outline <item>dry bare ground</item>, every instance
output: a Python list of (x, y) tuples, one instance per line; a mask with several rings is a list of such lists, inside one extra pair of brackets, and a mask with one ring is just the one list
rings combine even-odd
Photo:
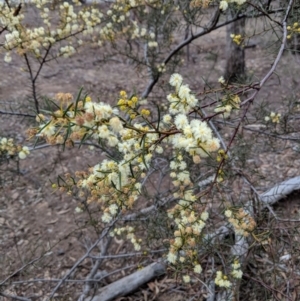
[[(55, 182), (58, 175), (85, 169), (97, 163), (102, 156), (101, 150), (90, 150), (86, 147), (63, 150), (56, 147), (50, 147), (32, 152), (28, 160), (21, 162), (17, 172), (17, 166), (12, 163), (1, 165), (0, 181), (0, 268), (1, 272), (0, 283), (7, 277), (12, 276), (4, 287), (6, 295), (26, 296), (27, 300), (42, 300), (55, 287), (58, 282), (88, 250), (98, 237), (97, 205), (78, 215), (74, 210), (80, 203), (76, 197), (53, 191), (51, 181)], [(247, 266), (241, 286), (241, 300), (299, 300), (300, 290), (299, 274), (300, 226), (300, 194), (296, 191), (271, 209), (261, 210), (258, 214), (258, 226), (270, 244), (253, 248), (248, 252), (257, 252), (256, 259)], [(52, 97), (58, 92), (70, 92), (76, 94), (81, 86), (94, 98), (98, 98), (102, 101), (113, 102), (122, 88), (128, 91), (135, 90), (140, 93), (144, 90), (146, 84), (145, 77), (126, 60), (101, 62), (101, 49), (85, 47), (79, 53), (65, 61), (53, 62), (44, 69), (38, 83), (40, 97)], [(256, 148), (251, 150), (251, 159), (246, 159), (243, 169), (249, 180), (259, 193), (263, 193), (277, 183), (299, 175), (300, 165), (298, 123), (299, 118), (296, 113), (294, 121), (295, 130), (292, 136), (298, 140), (273, 139), (257, 133), (258, 127), (254, 126), (249, 118), (250, 130), (244, 129), (247, 140), (239, 142), (244, 145), (245, 155), (250, 149), (251, 141), (256, 141)], [(194, 91), (201, 91), (204, 86), (203, 78), (209, 82), (215, 82), (222, 73), (225, 62), (224, 45), (226, 33), (223, 28), (194, 42), (190, 49), (189, 62), (184, 51), (181, 73)], [(293, 97), (299, 100), (299, 57), (286, 52), (278, 66), (276, 73), (258, 95), (257, 108), (265, 100), (275, 112), (283, 111), (286, 98)], [(158, 300), (162, 301), (199, 300), (206, 300), (206, 296), (199, 290), (197, 284), (183, 285), (174, 276), (174, 270), (168, 270), (167, 273), (139, 287), (135, 293), (117, 300)], [(27, 74), (20, 71), (21, 63), (18, 58), (14, 58), (13, 64), (7, 65), (0, 59), (0, 109), (7, 111), (11, 108), (15, 111), (28, 111), (31, 105), (27, 100), (26, 94), (30, 97), (30, 89)], [(92, 292), (96, 294), (98, 288), (135, 271), (146, 263), (155, 262), (159, 255), (146, 253), (138, 256), (104, 260), (100, 270), (111, 274), (102, 281), (92, 284)], [(258, 37), (253, 40), (257, 47), (246, 49), (247, 72), (259, 79), (268, 71), (273, 60), (271, 49), (266, 47), (266, 40)], [(82, 292), (84, 284), (80, 280), (86, 279), (96, 261), (84, 259), (61, 289), (55, 294), (55, 300), (76, 300)], [(15, 116), (1, 115), (0, 124), (0, 135), (15, 136), (19, 143), (26, 141), (25, 130), (33, 124), (34, 120)], [(250, 191), (242, 179), (235, 179), (233, 186), (227, 187), (227, 192), (235, 199), (249, 198)], [(122, 240), (114, 240), (107, 250), (107, 254), (115, 255), (133, 252)], [(272, 257), (283, 258), (284, 269), (272, 264)], [(280, 292), (287, 294), (292, 293), (295, 299), (285, 299)], [(272, 224), (272, 231), (266, 228), (266, 219)], [(270, 278), (264, 284), (261, 280), (268, 273)], [(238, 161), (242, 162), (242, 151), (236, 155)], [(293, 253), (293, 260), (282, 257)], [(155, 93), (151, 100), (159, 103), (162, 98), (155, 99)], [(268, 147), (264, 146), (266, 139), (270, 140)], [(252, 287), (243, 284), (251, 280)], [(267, 292), (271, 291), (275, 297), (270, 297)], [(278, 274), (278, 281), (271, 277)], [(0, 297), (2, 301), (10, 300), (5, 297)], [(163, 245), (154, 247), (159, 250)], [(247, 26), (251, 27), (250, 21)]]

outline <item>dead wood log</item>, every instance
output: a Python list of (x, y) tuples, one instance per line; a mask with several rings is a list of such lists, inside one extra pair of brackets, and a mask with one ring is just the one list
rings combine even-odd
[(300, 190), (300, 176), (296, 176), (298, 177), (295, 177), (280, 183), (276, 185), (266, 192), (260, 195), (260, 199), (264, 207), (268, 205), (272, 205), (274, 204), (285, 197), (289, 194), (296, 190)]
[(166, 270), (165, 264), (157, 262), (151, 264), (143, 269), (136, 272), (121, 279), (106, 286), (100, 290), (100, 293), (93, 297), (86, 298), (85, 301), (108, 301), (113, 300), (118, 297), (126, 295), (134, 291), (144, 284), (148, 282), (152, 279), (161, 275), (165, 274)]

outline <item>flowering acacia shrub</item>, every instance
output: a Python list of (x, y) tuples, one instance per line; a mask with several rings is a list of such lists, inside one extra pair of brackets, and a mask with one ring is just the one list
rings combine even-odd
[[(204, 228), (209, 219), (208, 206), (201, 202), (202, 197), (196, 194), (195, 188), (197, 184), (192, 180), (189, 168), (190, 162), (197, 165), (207, 158), (215, 161), (218, 171), (215, 177), (216, 182), (223, 182), (222, 166), (228, 157), (225, 150), (220, 150), (220, 141), (214, 135), (212, 130), (206, 121), (202, 119), (199, 109), (200, 103), (186, 83), (184, 85), (182, 76), (176, 73), (171, 76), (170, 83), (174, 90), (166, 97), (169, 104), (168, 112), (156, 122), (144, 101), (140, 101), (136, 95), (129, 96), (125, 91), (121, 91), (119, 99), (114, 107), (104, 103), (95, 102), (88, 96), (83, 97), (80, 92), (78, 96), (74, 101), (72, 95), (60, 93), (56, 95), (57, 110), (49, 114), (39, 114), (36, 119), (40, 124), (38, 128), (29, 129), (30, 136), (45, 140), (50, 144), (60, 144), (71, 146), (89, 139), (97, 142), (108, 147), (112, 153), (118, 154), (112, 160), (106, 159), (84, 172), (77, 172), (75, 177), (68, 174), (65, 178), (63, 183), (53, 185), (71, 193), (75, 190), (81, 198), (88, 194), (87, 203), (97, 203), (101, 208), (102, 213), (101, 218), (103, 225), (108, 224), (135, 210), (136, 204), (142, 193), (143, 186), (147, 186), (146, 177), (154, 162), (167, 148), (170, 157), (169, 170), (169, 176), (173, 185), (173, 201), (176, 200), (176, 205), (168, 205), (167, 215), (173, 228), (173, 237), (169, 237), (169, 250), (166, 257), (169, 264), (182, 266), (183, 282), (188, 282), (192, 279), (189, 270), (200, 275), (202, 268), (199, 258), (202, 251), (196, 247), (205, 243)], [(119, 226), (116, 222), (110, 236), (126, 234), (127, 239), (131, 241), (136, 251), (144, 249), (143, 238), (135, 234), (134, 227), (123, 226), (121, 221)], [(226, 107), (239, 109), (239, 96), (230, 93), (215, 110), (216, 114), (229, 116), (231, 109), (226, 111)], [(230, 288), (229, 281), (225, 282), (219, 281), (217, 273), (216, 284), (220, 286)], [(233, 270), (232, 279), (241, 278), (242, 272)], [(247, 217), (243, 215), (244, 221), (242, 226), (246, 230), (248, 223)], [(249, 226), (248, 233), (243, 236), (248, 236), (254, 229)], [(167, 234), (171, 230), (165, 229)]]
[[(227, 300), (231, 300), (243, 276), (242, 267), (248, 244), (253, 239), (260, 244), (263, 240), (257, 239), (257, 225), (253, 207), (247, 202), (237, 202), (224, 195), (233, 173), (247, 177), (241, 172), (238, 157), (240, 151), (235, 146), (239, 131), (249, 114), (249, 109), (257, 94), (274, 70), (278, 61), (266, 76), (259, 83), (229, 84), (221, 77), (219, 81), (220, 86), (206, 89), (197, 95), (193, 93), (180, 74), (175, 73), (181, 60), (177, 55), (180, 50), (194, 39), (216, 28), (220, 18), (224, 17), (227, 9), (246, 14), (249, 10), (244, 1), (180, 1), (175, 5), (173, 1), (118, 1), (103, 7), (82, 6), (80, 2), (63, 3), (53, 12), (49, 1), (34, 1), (33, 5), (45, 25), (36, 27), (27, 25), (22, 7), (12, 8), (6, 2), (2, 4), (1, 32), (4, 39), (5, 61), (10, 63), (14, 52), (24, 58), (33, 88), (44, 64), (58, 58), (67, 58), (75, 53), (83, 44), (92, 43), (110, 50), (108, 56), (117, 53), (130, 58), (147, 69), (150, 81), (148, 88), (142, 93), (131, 94), (121, 91), (115, 105), (96, 101), (81, 92), (75, 99), (70, 93), (58, 93), (53, 103), (53, 111), (40, 110), (39, 100), (33, 89), (37, 126), (28, 131), (29, 137), (44, 141), (48, 144), (71, 147), (77, 144), (82, 145), (88, 141), (101, 146), (107, 157), (86, 171), (77, 171), (74, 175), (68, 174), (53, 187), (87, 200), (87, 204), (97, 204), (101, 210), (100, 217), (102, 229), (110, 229), (109, 236), (125, 236), (136, 251), (147, 251), (151, 242), (146, 246), (147, 235), (142, 235), (139, 223), (125, 224), (128, 214), (139, 212), (151, 172), (160, 158), (168, 163), (167, 172), (171, 187), (152, 208), (155, 218), (159, 219), (158, 207), (166, 220), (160, 244), (167, 247), (163, 257), (176, 273), (180, 273), (184, 282), (204, 282), (209, 293), (212, 279)], [(169, 81), (172, 91), (165, 97), (166, 109), (154, 109), (153, 104), (145, 100), (163, 73), (172, 74)], [(205, 27), (199, 20), (204, 9), (215, 9), (215, 14), (208, 26), (196, 35), (192, 29), (186, 40), (172, 50), (177, 38), (174, 31), (184, 26)], [(10, 140), (2, 137), (0, 155), (25, 157), (30, 150), (25, 147), (15, 147)], [(214, 124), (215, 120), (225, 127), (230, 116), (234, 121), (230, 138), (224, 139)], [(297, 24), (287, 28), (286, 23), (290, 5), (280, 28), (283, 33), (283, 46), (288, 33), (297, 34)], [(260, 119), (268, 125), (280, 125), (281, 113), (272, 113)], [(218, 239), (226, 241), (230, 229), (235, 238), (228, 244), (220, 245)], [(232, 34), (232, 39), (238, 44), (244, 43), (244, 37)], [(34, 75), (30, 59), (40, 64)], [(226, 225), (225, 235), (217, 229), (220, 224)], [(51, 18), (57, 11), (60, 21)], [(77, 208), (78, 213), (85, 208)], [(171, 54), (165, 55), (171, 48)], [(207, 173), (209, 177), (201, 177)]]

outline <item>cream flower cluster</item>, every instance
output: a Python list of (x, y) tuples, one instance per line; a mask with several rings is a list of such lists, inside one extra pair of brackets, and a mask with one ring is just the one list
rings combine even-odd
[[(191, 262), (194, 266), (195, 272), (201, 273), (202, 269), (200, 264), (197, 261), (197, 255), (196, 246), (201, 243), (201, 235), (204, 228), (207, 220), (209, 216), (208, 212), (204, 211), (198, 216), (197, 210), (191, 210), (196, 207), (189, 204), (188, 208), (183, 209), (182, 205), (176, 205), (175, 207), (168, 211), (169, 218), (175, 222), (177, 230), (174, 231), (174, 239), (171, 239), (169, 251), (167, 258), (168, 262), (175, 264), (179, 262)], [(184, 204), (188, 201), (184, 200), (180, 200), (178, 204)]]
[[(84, 103), (80, 102), (75, 113), (75, 106), (72, 106), (72, 97), (68, 96), (68, 92), (64, 97), (60, 92), (57, 96), (61, 104), (61, 109), (53, 113), (53, 116), (47, 119), (41, 114), (38, 115), (37, 120), (40, 124), (37, 136), (42, 137), (50, 144), (61, 144), (66, 141), (63, 137), (65, 130), (63, 126), (68, 123), (72, 125), (72, 130), (68, 138), (70, 142), (80, 140), (85, 136), (91, 136), (96, 139), (105, 140), (109, 146), (116, 146), (119, 142), (118, 137), (119, 133), (123, 128), (122, 122), (120, 120), (116, 115), (118, 114), (118, 110), (107, 104), (101, 102), (99, 103), (92, 102), (88, 97)], [(62, 106), (69, 107), (69, 109), (66, 109)]]
[(72, 55), (72, 54), (76, 53), (76, 51), (74, 47), (72, 46), (68, 45), (64, 47), (61, 47), (60, 49), (61, 55), (66, 58)]
[(169, 109), (170, 114), (174, 115), (179, 113), (186, 114), (190, 112), (192, 108), (194, 108), (198, 103), (198, 99), (192, 94), (190, 89), (188, 85), (184, 84), (183, 83), (183, 79), (181, 75), (176, 73), (171, 76), (171, 77), (169, 82), (171, 86), (175, 87), (175, 93), (170, 94), (167, 96), (167, 100), (168, 100), (170, 104)]
[(23, 146), (17, 145), (15, 144), (13, 139), (11, 138), (7, 139), (6, 137), (2, 137), (1, 139), (0, 137), (0, 157), (2, 157), (2, 156), (6, 159), (8, 159), (13, 157), (18, 154), (19, 159), (25, 159), (30, 153), (29, 149), (27, 146)]
[[(115, 215), (110, 210), (111, 206), (115, 204), (122, 210), (132, 208), (140, 193), (141, 188), (141, 184), (135, 180), (140, 176), (143, 177), (144, 173), (150, 165), (152, 157), (152, 153), (155, 149), (155, 143), (158, 138), (158, 134), (147, 134), (144, 139), (144, 144), (140, 145), (140, 133), (148, 130), (144, 127), (137, 123), (133, 125), (133, 129), (125, 129), (116, 116), (109, 119), (109, 124), (115, 131), (119, 131), (119, 135), (115, 137), (116, 144), (112, 145), (108, 139), (108, 145), (112, 146), (116, 146), (121, 154), (123, 159), (119, 161), (111, 160), (105, 160), (94, 167), (88, 177), (78, 182), (78, 187), (83, 188), (88, 188), (91, 192), (90, 202), (94, 200), (104, 205), (104, 214), (102, 217), (102, 222), (110, 222)], [(103, 137), (109, 130), (107, 126), (99, 128), (99, 135)]]
[(233, 110), (239, 110), (240, 108), (240, 101), (241, 103), (239, 96), (234, 94), (228, 94), (230, 95), (226, 95), (221, 101), (221, 102), (222, 103), (213, 110), (217, 113), (222, 113), (222, 114), (224, 118), (228, 118)]
[(46, 6), (53, 1), (45, 0), (33, 0), (32, 3), (37, 9), (44, 26), (34, 27), (30, 27), (22, 22), (24, 18), (22, 7), (19, 13), (15, 16), (15, 11), (7, 6), (6, 1), (0, 4), (1, 13), (0, 22), (1, 27), (6, 27), (8, 32), (5, 36), (5, 40), (4, 47), (7, 51), (5, 58), (6, 63), (11, 61), (11, 55), (10, 51), (14, 50), (21, 55), (25, 53), (32, 52), (36, 57), (40, 57), (49, 48), (53, 45), (58, 42), (64, 41), (65, 45), (60, 48), (56, 54), (52, 54), (58, 57), (61, 56), (67, 57), (75, 53), (75, 49), (73, 45), (72, 37), (82, 32), (84, 34), (92, 34), (95, 27), (101, 23), (103, 15), (99, 10), (91, 7), (86, 7), (83, 9), (75, 12), (74, 6), (66, 1), (62, 3), (57, 10), (60, 17), (60, 21), (53, 24), (53, 15), (56, 11), (52, 11)]
[(179, 199), (176, 205), (168, 211), (168, 216), (175, 224), (174, 239), (171, 239), (169, 251), (167, 258), (168, 262), (175, 264), (179, 262), (183, 263), (186, 262), (190, 262), (194, 267), (194, 273), (201, 273), (202, 269), (200, 264), (197, 261), (197, 253), (195, 250), (196, 245), (200, 243), (201, 239), (201, 233), (205, 226), (209, 216), (208, 211), (199, 211), (201, 210), (196, 203), (196, 198), (193, 192), (193, 185), (190, 179), (190, 175), (187, 169), (187, 164), (183, 159), (183, 155), (177, 152), (176, 159), (170, 162), (171, 173), (170, 175), (173, 180), (173, 185), (179, 189), (173, 195), (174, 197)]
[[(125, 0), (118, 0), (113, 2), (109, 9), (106, 13), (107, 17), (106, 23), (99, 31), (101, 39), (105, 41), (106, 40), (113, 41), (119, 36), (124, 37), (124, 33), (130, 40), (141, 38), (147, 41), (149, 48), (154, 48), (158, 47), (158, 43), (155, 39), (155, 34), (149, 30), (146, 29), (143, 25), (139, 24), (136, 20), (132, 20), (130, 12), (132, 9), (136, 9), (145, 10), (145, 13), (147, 13), (147, 5), (145, 5), (145, 1), (137, 0), (123, 1)], [(151, 1), (146, 2), (149, 3), (154, 3), (160, 5), (164, 4), (157, 1)], [(153, 6), (153, 4), (150, 5)]]
[(1, 156), (6, 155), (9, 157), (15, 155), (17, 151), (16, 144), (15, 146), (14, 142), (12, 138), (7, 139), (6, 137), (2, 137), (0, 141), (0, 152)]
[(157, 67), (157, 69), (159, 73), (163, 73), (166, 72), (166, 67), (164, 63), (160, 64), (158, 64)]
[(214, 137), (212, 131), (209, 127), (207, 123), (196, 119), (189, 121), (185, 114), (179, 114), (175, 116), (174, 125), (175, 123), (176, 127), (180, 132), (176, 134), (170, 138), (170, 142), (174, 148), (180, 150), (184, 150), (192, 156), (195, 164), (200, 162), (200, 157), (205, 158), (212, 152), (214, 152), (218, 150), (220, 146), (220, 143), (218, 139)]
[(130, 241), (133, 244), (135, 251), (140, 251), (141, 249), (141, 245), (142, 239), (138, 239), (135, 234), (135, 228), (131, 226), (125, 226), (127, 227), (123, 227), (115, 228), (110, 234), (110, 236), (114, 237), (115, 236), (121, 236), (125, 234), (126, 234), (126, 239)]
[[(183, 80), (180, 74), (174, 73), (170, 79), (170, 84), (175, 87), (175, 94), (171, 94), (167, 97), (170, 103), (169, 110), (170, 114), (166, 114), (163, 118), (163, 123), (170, 126), (174, 124), (178, 132), (171, 136), (168, 140), (174, 149), (180, 151), (184, 150), (187, 153), (192, 156), (195, 164), (199, 164), (202, 158), (206, 158), (210, 153), (218, 150), (220, 146), (220, 143), (218, 139), (214, 137), (212, 131), (206, 122), (196, 119), (188, 120), (187, 114), (197, 105), (198, 101), (191, 92), (188, 85), (183, 84)], [(174, 118), (170, 115), (175, 115)]]
[(233, 264), (231, 265), (232, 269), (231, 274), (233, 278), (240, 279), (242, 278), (243, 273), (241, 269), (241, 265), (238, 260), (235, 260)]
[(287, 26), (287, 29), (289, 33), (287, 36), (287, 39), (291, 39), (294, 33), (295, 34), (299, 34), (300, 32), (300, 27), (298, 22), (294, 22), (292, 26)]
[(233, 42), (237, 44), (237, 45), (241, 45), (244, 40), (244, 37), (242, 35), (238, 34), (239, 35), (233, 34), (231, 34), (230, 37), (232, 38)]
[[(150, 0), (146, 2), (141, 0), (121, 0), (113, 1), (107, 9), (101, 9), (95, 6), (85, 6), (80, 9), (81, 3), (77, 0), (72, 0), (73, 4), (69, 3), (66, 0), (52, 10), (51, 7), (53, 0), (32, 0), (31, 3), (37, 10), (37, 18), (45, 25), (35, 28), (23, 22), (24, 16), (24, 6), (17, 13), (17, 9), (10, 8), (4, 0), (0, 5), (1, 14), (0, 21), (0, 26), (7, 29), (8, 32), (5, 39), (5, 50), (6, 48), (5, 60), (8, 64), (13, 59), (10, 51), (14, 51), (20, 55), (27, 53), (32, 53), (35, 57), (39, 58), (48, 53), (50, 48), (52, 57), (68, 57), (76, 52), (77, 48), (84, 43), (82, 36), (87, 36), (84, 40), (89, 39), (101, 46), (107, 42), (115, 42), (118, 38), (130, 40), (135, 39), (140, 39), (143, 43), (148, 45), (148, 49), (156, 53), (156, 50), (159, 45), (158, 37), (155, 31), (141, 20), (133, 20), (131, 11), (134, 11), (143, 16), (147, 14), (151, 15), (154, 11), (163, 14), (170, 14), (178, 8), (164, 1)], [(59, 49), (51, 46), (59, 43)], [(164, 72), (163, 66), (160, 67), (160, 72)]]
[(222, 271), (217, 271), (215, 280), (215, 284), (219, 286), (219, 287), (223, 287), (227, 289), (231, 287), (232, 285), (233, 284), (229, 281), (227, 276), (222, 273)]
[(12, 32), (14, 31), (16, 26), (20, 24), (20, 22), (24, 19), (24, 15), (22, 12), (18, 12), (20, 13), (16, 15), (15, 12), (16, 10), (10, 8), (5, 1), (1, 2), (0, 3), (0, 9), (1, 13), (0, 18), (0, 23), (2, 28), (8, 28), (6, 29), (10, 32)]
[(248, 213), (242, 208), (238, 209), (240, 210), (232, 210), (228, 209), (225, 211), (225, 215), (228, 219), (229, 222), (233, 227), (236, 233), (245, 237), (249, 236), (250, 233), (255, 229), (256, 225), (256, 223), (249, 213)]
[[(129, 128), (124, 128), (124, 123), (118, 115), (118, 109), (102, 102), (98, 103), (93, 102), (90, 97), (86, 97), (83, 101), (78, 99), (74, 104), (72, 95), (59, 93), (56, 98), (59, 102), (61, 109), (54, 112), (48, 119), (40, 113), (37, 117), (37, 120), (40, 124), (39, 129), (33, 130), (28, 134), (44, 138), (48, 143), (55, 144), (63, 144), (70, 145), (87, 137), (93, 138), (109, 147), (114, 147), (120, 152), (122, 159), (118, 161), (114, 160), (104, 160), (92, 168), (88, 174), (84, 173), (78, 173), (79, 180), (77, 186), (82, 189), (88, 189), (90, 192), (89, 202), (96, 201), (103, 205), (103, 212), (102, 221), (107, 223), (111, 221), (115, 216), (113, 208), (116, 206), (121, 210), (125, 208), (131, 208), (140, 193), (141, 184), (135, 180), (140, 176), (143, 177), (151, 162), (153, 152), (161, 153), (163, 150), (160, 145), (156, 145), (159, 137), (157, 133), (150, 131), (149, 127), (144, 126), (137, 122), (133, 123)], [(131, 100), (126, 99), (121, 108), (127, 108), (127, 105), (131, 105), (133, 110), (136, 102)], [(142, 109), (133, 111), (138, 115), (147, 114), (147, 110)], [(144, 136), (142, 145), (140, 142), (142, 135)], [(120, 93), (125, 97), (125, 92)]]
[[(91, 168), (88, 174), (82, 173), (78, 173), (79, 180), (77, 186), (81, 189), (88, 189), (90, 192), (89, 202), (96, 201), (103, 206), (102, 222), (109, 223), (115, 216), (119, 209), (127, 208), (131, 208), (140, 193), (141, 186), (134, 178), (132, 172), (136, 175), (141, 174), (144, 169), (145, 171), (153, 155), (150, 152), (145, 154), (139, 143), (139, 135), (140, 131), (145, 131), (144, 127), (138, 124), (134, 124), (132, 129), (125, 129), (118, 115), (118, 110), (102, 102), (98, 103), (92, 102), (90, 98), (86, 98), (84, 102), (80, 101), (72, 105), (72, 98), (67, 95), (65, 97), (60, 93), (57, 97), (61, 104), (62, 108), (54, 113), (48, 121), (41, 113), (37, 118), (41, 123), (36, 135), (44, 138), (49, 143), (65, 143), (69, 145), (86, 137), (90, 137), (95, 139), (110, 147), (117, 147), (123, 156), (123, 160), (118, 161), (114, 160), (105, 160)], [(150, 143), (157, 140), (157, 134), (150, 134), (145, 137), (145, 142), (144, 146), (150, 148)], [(140, 155), (137, 157), (137, 146), (140, 147)], [(135, 166), (131, 169), (129, 163)], [(153, 145), (152, 150), (156, 149)]]
[(230, 275), (232, 276), (232, 283), (229, 279), (229, 277), (223, 274), (222, 271), (217, 271), (216, 273), (215, 284), (219, 286), (224, 288), (229, 289), (235, 281), (235, 279), (241, 279), (243, 274), (242, 270), (240, 269), (241, 267), (241, 265), (238, 260), (234, 260), (233, 264), (231, 266), (231, 271)]
[[(195, 203), (196, 198), (193, 192), (193, 183), (191, 182), (189, 170), (187, 163), (184, 159), (185, 154), (193, 157), (193, 162), (196, 164), (200, 163), (201, 159), (207, 157), (209, 154), (218, 150), (220, 146), (219, 140), (213, 136), (213, 134), (207, 123), (198, 119), (189, 120), (186, 113), (186, 109), (191, 110), (196, 104), (198, 100), (190, 102), (185, 100), (194, 99), (188, 86), (183, 84), (183, 80), (180, 74), (173, 74), (170, 80), (170, 84), (175, 87), (176, 95), (172, 95), (171, 98), (177, 97), (178, 99), (175, 105), (171, 100), (169, 112), (175, 117), (173, 118), (168, 114), (163, 117), (163, 121), (166, 126), (170, 126), (174, 125), (177, 131), (168, 140), (173, 149), (173, 159), (170, 164), (172, 183), (177, 189), (173, 196), (179, 199), (178, 204), (168, 211), (168, 215), (170, 219), (174, 220), (176, 227), (174, 234), (174, 238), (171, 242), (169, 252), (167, 258), (170, 263), (183, 262), (188, 259), (192, 263), (195, 259), (195, 254), (193, 248), (200, 243), (202, 231), (208, 218), (208, 213), (202, 209), (197, 207)], [(184, 250), (185, 256), (179, 256), (180, 251)], [(200, 214), (196, 213), (200, 211), (204, 211)]]
[(18, 155), (21, 160), (25, 159), (30, 153), (29, 148), (27, 146), (23, 146), (21, 150), (19, 151)]
[(42, 47), (47, 47), (52, 44), (56, 41), (54, 37), (46, 33), (44, 27), (40, 27), (32, 29), (25, 29), (15, 30), (5, 35), (5, 43), (4, 47), (8, 50), (11, 50), (15, 48), (23, 48), (22, 54), (23, 53), (28, 51), (32, 51), (36, 56), (40, 56)]
[(222, 11), (225, 11), (228, 7), (230, 3), (235, 3), (233, 4), (241, 5), (245, 3), (247, 1), (245, 0), (221, 0), (220, 3), (220, 5), (219, 6)]
[(270, 115), (265, 117), (265, 121), (267, 122), (271, 120), (272, 123), (278, 123), (280, 122), (281, 114), (279, 113), (271, 112)]

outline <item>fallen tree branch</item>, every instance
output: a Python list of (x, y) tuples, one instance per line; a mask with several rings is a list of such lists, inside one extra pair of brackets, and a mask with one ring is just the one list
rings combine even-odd
[(289, 194), (296, 190), (300, 190), (300, 176), (296, 176), (298, 177), (295, 177), (275, 185), (275, 186), (271, 188), (271, 189), (264, 193), (259, 196), (261, 202), (264, 207), (264, 209), (268, 205), (272, 205), (274, 204), (285, 197)]
[(86, 298), (85, 301), (108, 301), (113, 300), (118, 297), (126, 295), (132, 292), (137, 289), (142, 285), (148, 282), (152, 279), (159, 276), (165, 274), (166, 270), (165, 264), (157, 262), (153, 263), (146, 267), (113, 283), (101, 289), (99, 294), (93, 297)]

